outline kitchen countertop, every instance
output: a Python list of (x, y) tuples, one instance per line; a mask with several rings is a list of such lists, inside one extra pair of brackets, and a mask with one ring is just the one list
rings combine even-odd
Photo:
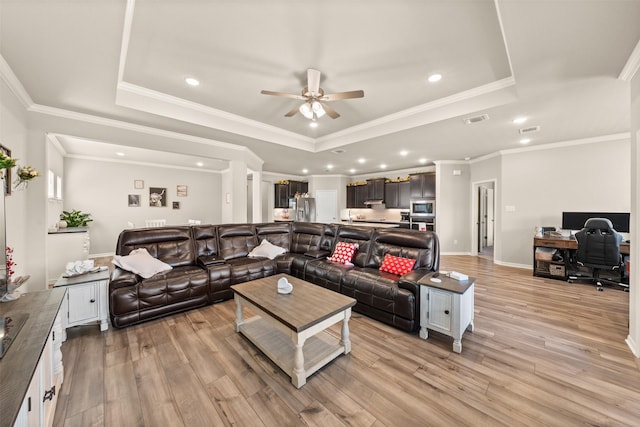
[(362, 220), (354, 220), (350, 223), (344, 220), (336, 224), (347, 225), (351, 225), (365, 227), (388, 228), (396, 228), (400, 226), (398, 222), (385, 221), (373, 222)]

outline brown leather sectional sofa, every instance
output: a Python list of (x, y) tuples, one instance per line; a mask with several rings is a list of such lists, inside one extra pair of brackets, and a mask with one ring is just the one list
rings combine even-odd
[[(417, 282), (423, 275), (439, 270), (439, 243), (436, 233), (402, 229), (378, 229), (345, 225), (290, 222), (281, 223), (204, 225), (125, 230), (119, 235), (115, 255), (128, 255), (133, 249), (144, 248), (154, 257), (172, 266), (172, 270), (146, 279), (116, 267), (112, 274), (109, 286), (109, 308), (113, 326), (122, 327), (170, 314), (232, 298), (231, 285), (280, 273), (286, 273), (351, 297), (357, 300), (354, 310), (406, 331), (414, 331), (419, 325), (419, 286)], [(414, 270), (402, 277), (378, 270), (386, 253), (397, 256), (417, 259)], [(326, 261), (336, 242), (357, 242), (359, 246), (350, 266)], [(249, 253), (265, 239), (275, 245), (285, 248), (288, 252), (273, 259), (248, 257)]]

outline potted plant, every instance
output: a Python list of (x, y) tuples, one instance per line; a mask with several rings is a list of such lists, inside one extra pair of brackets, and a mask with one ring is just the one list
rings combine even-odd
[(90, 216), (91, 214), (82, 212), (78, 210), (73, 210), (71, 211), (63, 211), (60, 216), (61, 223), (66, 223), (66, 226), (71, 227), (82, 227), (87, 226), (89, 222), (93, 221)]

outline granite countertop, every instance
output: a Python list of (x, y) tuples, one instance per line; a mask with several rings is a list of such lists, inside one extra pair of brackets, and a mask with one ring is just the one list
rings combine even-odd
[(389, 228), (395, 228), (399, 227), (399, 223), (397, 222), (385, 221), (373, 222), (365, 220), (354, 220), (350, 223), (344, 220), (336, 224), (347, 225), (351, 225), (363, 227)]

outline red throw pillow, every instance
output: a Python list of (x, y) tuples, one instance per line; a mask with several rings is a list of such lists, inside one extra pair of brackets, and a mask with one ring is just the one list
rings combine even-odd
[(411, 271), (417, 260), (414, 259), (397, 257), (389, 254), (386, 254), (380, 267), (379, 270), (387, 272), (398, 275), (403, 275)]
[(345, 264), (349, 262), (350, 263), (356, 250), (358, 249), (359, 245), (356, 243), (338, 242), (331, 257), (328, 258), (329, 261)]

